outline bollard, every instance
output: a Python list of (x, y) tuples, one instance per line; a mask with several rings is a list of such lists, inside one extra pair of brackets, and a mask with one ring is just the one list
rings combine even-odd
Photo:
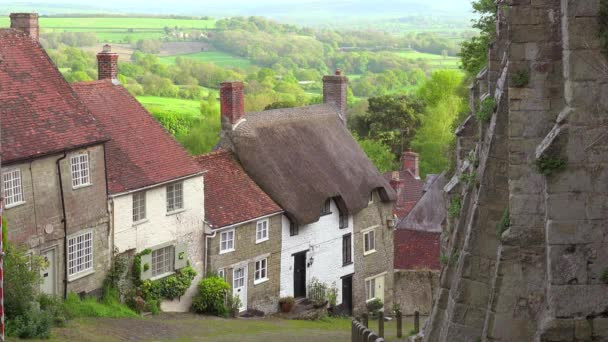
[(368, 326), (368, 313), (362, 313), (362, 318), (361, 322), (363, 325), (363, 326), (367, 328)]
[(419, 332), (419, 323), (420, 325), (419, 318), (419, 313), (420, 312), (416, 311), (414, 313), (414, 331), (417, 335)]
[(365, 341), (372, 342), (376, 342), (379, 338), (379, 336), (374, 333), (372, 333), (367, 337), (369, 338)]
[(402, 315), (401, 311), (398, 310), (396, 313), (397, 327), (397, 337), (400, 338), (402, 337)]
[(356, 320), (353, 319), (351, 323), (351, 342), (357, 342), (356, 325)]
[(379, 311), (378, 314), (378, 319), (379, 332), (378, 330), (379, 337), (384, 338), (384, 313), (383, 311)]

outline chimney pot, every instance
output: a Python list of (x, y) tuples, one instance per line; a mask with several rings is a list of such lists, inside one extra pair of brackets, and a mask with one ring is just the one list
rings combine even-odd
[(336, 105), (338, 107), (340, 114), (340, 118), (345, 125), (347, 121), (347, 96), (348, 78), (342, 75), (342, 73), (339, 69), (335, 71), (335, 75), (327, 75), (323, 77), (323, 97), (324, 103), (328, 103)]
[(416, 177), (419, 177), (419, 158), (418, 154), (414, 152), (410, 149), (407, 150), (407, 151), (403, 153), (401, 158), (402, 168), (403, 171), (408, 170), (412, 172)]
[(232, 82), (223, 82), (220, 86), (220, 99), (222, 122), (222, 128), (225, 129), (231, 128), (235, 124), (244, 116), (244, 84), (240, 81), (236, 81)]
[(31, 38), (38, 42), (39, 34), (38, 13), (10, 13), (11, 28), (24, 32)]
[(111, 52), (111, 45), (105, 44), (102, 49), (102, 51), (97, 54), (98, 68), (98, 80), (117, 80), (118, 72), (118, 65), (117, 63), (119, 55), (116, 53)]

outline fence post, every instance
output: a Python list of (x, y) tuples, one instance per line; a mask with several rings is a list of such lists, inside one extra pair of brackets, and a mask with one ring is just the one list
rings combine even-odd
[(396, 314), (397, 326), (397, 337), (400, 338), (402, 337), (402, 314), (400, 310), (397, 310)]
[(384, 313), (383, 311), (379, 311), (378, 314), (378, 320), (379, 332), (378, 330), (379, 337), (384, 337)]
[(366, 340), (366, 342), (376, 342), (379, 338), (379, 336), (372, 332), (372, 334), (371, 332)]
[(368, 313), (362, 313), (362, 318), (361, 322), (363, 325), (363, 326), (367, 328), (368, 326)]
[(356, 322), (354, 318), (351, 322), (351, 342), (357, 342), (356, 337)]
[(419, 332), (419, 323), (420, 325), (419, 318), (419, 313), (420, 312), (416, 311), (414, 313), (414, 331), (417, 335)]

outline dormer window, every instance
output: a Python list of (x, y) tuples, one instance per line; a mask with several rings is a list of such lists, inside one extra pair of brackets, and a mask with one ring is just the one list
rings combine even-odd
[(374, 203), (374, 191), (371, 191), (370, 194), (368, 204), (370, 204)]
[(295, 236), (299, 234), (299, 225), (294, 221), (296, 220), (290, 220), (290, 236)]
[(331, 214), (331, 200), (329, 199), (327, 199), (321, 211), (321, 215), (327, 215)]

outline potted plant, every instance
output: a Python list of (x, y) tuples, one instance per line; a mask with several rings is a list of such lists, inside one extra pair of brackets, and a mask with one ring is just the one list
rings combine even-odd
[(382, 300), (378, 299), (379, 298), (375, 298), (367, 302), (367, 307), (368, 311), (372, 317), (377, 317), (378, 313), (381, 309), (383, 309), (384, 304), (383, 304)]
[(293, 297), (282, 297), (281, 299), (280, 297), (279, 303), (281, 310), (281, 312), (286, 313), (290, 312), (292, 309), (295, 303), (295, 301)]
[(242, 305), (240, 298), (236, 295), (228, 295), (227, 297), (227, 301), (226, 305), (228, 309), (230, 317), (234, 318), (238, 317), (238, 314)]

